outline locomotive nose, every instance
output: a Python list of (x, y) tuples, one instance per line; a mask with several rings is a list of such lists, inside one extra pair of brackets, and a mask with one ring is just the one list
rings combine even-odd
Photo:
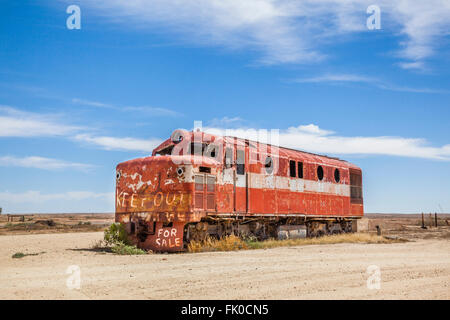
[(186, 183), (191, 173), (191, 168), (189, 164), (178, 165), (168, 156), (154, 156), (127, 161), (118, 165), (116, 175), (116, 221), (124, 224), (128, 234), (139, 247), (160, 251), (180, 251), (183, 247), (183, 233), (185, 222), (191, 209), (191, 184)]
[(192, 178), (191, 170), (191, 166), (187, 164), (178, 165), (172, 161), (171, 157), (167, 156), (156, 156), (131, 160), (118, 165), (116, 171), (116, 212), (170, 212), (184, 210), (188, 210), (188, 204), (190, 188), (187, 184)]

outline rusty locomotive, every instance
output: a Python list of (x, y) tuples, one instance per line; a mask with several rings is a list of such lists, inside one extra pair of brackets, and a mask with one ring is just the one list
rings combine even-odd
[(155, 251), (182, 251), (191, 240), (202, 240), (209, 236), (220, 238), (231, 234), (255, 237), (259, 239), (272, 238), (309, 237), (353, 231), (355, 227), (355, 220), (363, 216), (362, 173), (360, 168), (344, 160), (276, 146), (240, 138), (214, 135), (199, 131), (175, 130), (169, 138), (153, 150), (152, 156), (131, 160), (118, 164), (116, 170), (116, 221), (124, 225), (130, 237), (138, 247)]

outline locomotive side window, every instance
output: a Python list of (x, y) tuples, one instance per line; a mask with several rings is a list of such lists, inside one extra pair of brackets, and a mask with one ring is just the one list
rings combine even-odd
[(323, 180), (324, 176), (324, 172), (322, 166), (318, 166), (317, 171), (317, 176), (319, 181)]
[(336, 182), (339, 183), (340, 181), (340, 173), (339, 169), (336, 168), (334, 172), (334, 177)]
[(350, 171), (350, 197), (351, 203), (362, 203), (362, 178), (360, 173), (357, 173)]
[(230, 168), (232, 166), (233, 160), (233, 149), (229, 148), (226, 148), (225, 155), (225, 166), (226, 168)]
[(266, 156), (265, 165), (265, 169), (267, 174), (272, 174), (273, 170), (273, 163), (272, 158), (268, 156), (267, 158)]
[(290, 173), (290, 177), (294, 177), (295, 179), (296, 175), (296, 162), (292, 160), (290, 160), (289, 163)]
[(236, 173), (240, 175), (244, 175), (245, 171), (245, 151), (243, 150), (237, 150), (237, 154), (236, 169)]
[(303, 164), (302, 162), (298, 162), (298, 178), (303, 178)]

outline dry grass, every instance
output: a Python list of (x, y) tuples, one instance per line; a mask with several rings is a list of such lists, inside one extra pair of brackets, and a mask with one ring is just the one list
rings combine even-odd
[(271, 239), (263, 241), (247, 241), (235, 236), (228, 236), (219, 240), (211, 238), (208, 238), (203, 241), (191, 241), (188, 247), (188, 252), (229, 251), (251, 249), (263, 249), (287, 246), (314, 245), (321, 244), (354, 243), (384, 243), (403, 242), (403, 239), (389, 239), (384, 237), (366, 233), (352, 233), (348, 234), (343, 234), (311, 238), (293, 239), (281, 240)]
[(245, 249), (249, 249), (246, 242), (237, 236), (231, 235), (232, 236), (227, 236), (221, 239), (216, 239), (208, 237), (205, 241), (191, 241), (188, 246), (188, 252), (197, 252), (220, 251), (229, 251)]

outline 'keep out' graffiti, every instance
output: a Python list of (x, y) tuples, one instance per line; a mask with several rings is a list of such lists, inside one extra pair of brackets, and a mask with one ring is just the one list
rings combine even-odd
[(154, 194), (140, 194), (134, 193), (130, 194), (124, 191), (120, 192), (117, 189), (116, 196), (116, 203), (117, 207), (143, 208), (148, 209), (154, 208), (175, 206), (179, 206), (188, 201), (188, 197), (186, 197), (182, 192), (174, 193), (166, 193), (158, 192)]

